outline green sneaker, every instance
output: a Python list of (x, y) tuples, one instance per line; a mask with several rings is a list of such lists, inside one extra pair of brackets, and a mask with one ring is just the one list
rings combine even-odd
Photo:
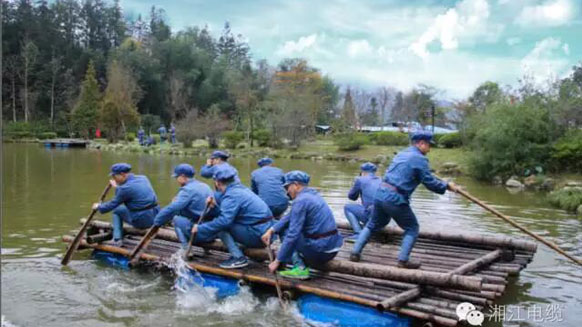
[(279, 274), (281, 277), (294, 279), (305, 280), (309, 279), (310, 275), (309, 268), (305, 267), (294, 266), (292, 269), (287, 269), (283, 271), (280, 271)]

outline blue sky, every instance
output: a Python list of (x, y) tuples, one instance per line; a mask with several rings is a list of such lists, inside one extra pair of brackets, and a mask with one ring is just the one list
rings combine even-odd
[(483, 81), (489, 80), (514, 86), (518, 79), (526, 74), (542, 85), (548, 80), (565, 76), (574, 64), (582, 61), (582, 0), (466, 0), (458, 1), (414, 0), (407, 1), (375, 0), (282, 1), (278, 0), (235, 1), (217, 0), (212, 1), (194, 0), (162, 1), (144, 0), (121, 0), (126, 15), (147, 14), (152, 4), (166, 11), (168, 21), (174, 30), (190, 26), (208, 25), (214, 35), (220, 34), (225, 21), (229, 21), (234, 32), (243, 34), (249, 41), (254, 59), (266, 58), (272, 65), (287, 57), (302, 57), (340, 83), (367, 88), (387, 86), (408, 90), (420, 83), (436, 86), (444, 91), (442, 97), (459, 99), (467, 96)]

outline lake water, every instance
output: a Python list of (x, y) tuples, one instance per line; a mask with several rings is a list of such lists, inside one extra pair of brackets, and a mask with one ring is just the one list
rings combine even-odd
[[(236, 296), (220, 301), (208, 301), (199, 292), (183, 293), (175, 288), (173, 278), (169, 275), (139, 271), (128, 271), (105, 266), (91, 259), (87, 251), (77, 254), (68, 267), (61, 267), (59, 257), (66, 249), (60, 237), (79, 227), (79, 218), (86, 216), (107, 182), (107, 173), (112, 163), (123, 161), (132, 164), (134, 172), (147, 175), (155, 188), (161, 205), (167, 204), (175, 194), (178, 185), (170, 176), (173, 165), (183, 162), (192, 163), (198, 170), (205, 160), (200, 157), (162, 156), (69, 149), (47, 149), (35, 144), (3, 144), (1, 306), (3, 326), (295, 326), (300, 326), (302, 321), (294, 314), (281, 312), (273, 295), (254, 294), (247, 290)], [(582, 319), (582, 269), (568, 262), (541, 244), (533, 261), (508, 288), (500, 304), (505, 305), (506, 319), (502, 326), (579, 326)], [(503, 188), (480, 184), (462, 178), (457, 181), (470, 192), (539, 234), (551, 239), (574, 255), (582, 258), (582, 218), (549, 207), (542, 194), (528, 193), (511, 194)], [(473, 204), (454, 194), (436, 195), (420, 186), (414, 195), (412, 205), (420, 221), (421, 229), (473, 232), (519, 236), (520, 232)], [(275, 164), (285, 170), (300, 169), (311, 173), (313, 186), (319, 188), (338, 219), (344, 219), (342, 206), (348, 202), (346, 194), (358, 169), (357, 165), (336, 162), (278, 159)], [(232, 160), (239, 171), (243, 183), (249, 186), (249, 174), (255, 167), (256, 158)], [(501, 323), (485, 322), (489, 326), (501, 326)], [(96, 218), (110, 220), (109, 215)]]

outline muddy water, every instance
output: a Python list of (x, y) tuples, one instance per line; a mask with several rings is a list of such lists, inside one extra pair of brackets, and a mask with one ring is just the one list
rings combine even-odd
[[(77, 226), (79, 218), (85, 216), (105, 185), (107, 172), (112, 163), (122, 161), (131, 163), (136, 173), (149, 175), (161, 204), (169, 203), (178, 187), (170, 175), (173, 165), (186, 161), (200, 167), (204, 159), (78, 150), (46, 149), (41, 146), (3, 144), (2, 221), (2, 326), (283, 326), (302, 325), (295, 314), (281, 314), (274, 298), (245, 290), (240, 295), (220, 301), (201, 300), (205, 296), (196, 290), (186, 294), (175, 287), (171, 276), (110, 268), (92, 260), (87, 253), (77, 255), (68, 267), (61, 267), (58, 256), (64, 252), (59, 237)], [(502, 299), (505, 319), (504, 323), (485, 322), (489, 326), (578, 326), (582, 318), (582, 269), (574, 266), (541, 245), (533, 262), (512, 284)], [(465, 179), (459, 179), (469, 191), (534, 231), (553, 240), (573, 254), (582, 257), (582, 220), (573, 215), (549, 207), (541, 195), (533, 193), (511, 194), (502, 188), (479, 184)], [(436, 195), (420, 187), (413, 198), (413, 206), (421, 222), (421, 229), (475, 232), (518, 236), (519, 232), (485, 211), (455, 195)], [(342, 207), (347, 201), (346, 196), (358, 166), (343, 163), (280, 159), (275, 163), (285, 170), (301, 169), (311, 173), (313, 186), (319, 188), (339, 220), (344, 218)], [(250, 172), (255, 168), (255, 159), (237, 159), (232, 162), (239, 170), (243, 183), (248, 185)]]

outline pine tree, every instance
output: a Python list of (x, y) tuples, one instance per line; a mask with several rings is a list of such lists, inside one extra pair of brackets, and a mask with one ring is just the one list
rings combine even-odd
[(95, 129), (97, 124), (97, 115), (100, 103), (101, 96), (96, 78), (96, 72), (92, 61), (90, 61), (88, 66), (82, 86), (79, 98), (73, 110), (71, 119), (74, 130), (79, 133), (82, 137), (87, 138), (91, 135), (91, 131)]
[(355, 112), (355, 108), (351, 94), (351, 91), (349, 87), (348, 88), (346, 92), (344, 103), (342, 111), (342, 118), (347, 125), (351, 128), (355, 128), (357, 123)]

